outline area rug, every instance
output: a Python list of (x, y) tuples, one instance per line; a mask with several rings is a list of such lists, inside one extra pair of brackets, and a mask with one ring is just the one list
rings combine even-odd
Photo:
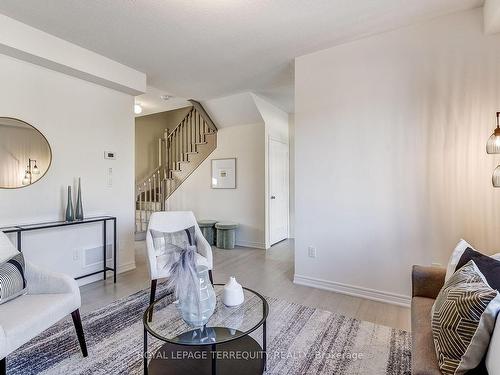
[[(289, 374), (411, 374), (410, 363), (410, 333), (347, 317), (330, 312), (287, 302), (281, 299), (267, 298), (270, 308), (267, 326), (268, 338), (268, 363), (266, 375)], [(142, 315), (148, 303), (149, 291), (143, 290), (82, 317), (89, 353), (87, 358), (82, 357), (71, 320), (63, 321), (43, 333), (8, 357), (8, 374), (13, 375), (43, 374), (48, 375), (63, 374), (67, 375), (126, 374), (134, 375), (143, 374), (143, 328)], [(162, 343), (150, 336), (148, 349), (152, 352), (160, 347)], [(251, 334), (259, 343), (262, 339), (262, 330), (258, 329)]]

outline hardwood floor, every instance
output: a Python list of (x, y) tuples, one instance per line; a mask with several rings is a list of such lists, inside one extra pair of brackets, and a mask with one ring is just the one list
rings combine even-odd
[[(240, 247), (233, 250), (225, 250), (214, 248), (214, 282), (219, 283), (225, 283), (230, 276), (236, 276), (240, 283), (265, 295), (309, 306), (342, 314), (362, 320), (410, 331), (410, 309), (383, 303), (293, 284), (293, 241), (287, 240), (276, 245), (267, 251)], [(145, 241), (136, 241), (136, 255), (137, 269), (118, 275), (117, 284), (113, 284), (112, 280), (100, 281), (81, 287), (82, 297), (82, 311), (87, 312), (104, 306), (118, 299), (129, 295), (144, 288), (148, 288), (150, 284), (145, 259)]]

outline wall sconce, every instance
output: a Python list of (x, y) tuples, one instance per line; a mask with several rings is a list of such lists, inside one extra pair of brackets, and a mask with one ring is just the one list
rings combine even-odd
[(29, 159), (29, 162), (26, 169), (24, 179), (23, 177), (22, 183), (23, 185), (27, 185), (32, 183), (33, 175), (39, 175), (40, 171), (38, 167), (37, 168), (36, 160), (32, 159)]

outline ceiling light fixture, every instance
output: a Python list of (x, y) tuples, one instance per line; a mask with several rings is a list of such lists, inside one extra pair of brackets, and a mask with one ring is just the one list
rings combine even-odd
[(141, 114), (143, 110), (141, 105), (139, 104), (141, 103), (135, 103), (134, 106), (134, 113), (137, 114)]
[(164, 94), (165, 95), (161, 95), (160, 98), (165, 101), (169, 100), (171, 97), (172, 96), (168, 95)]

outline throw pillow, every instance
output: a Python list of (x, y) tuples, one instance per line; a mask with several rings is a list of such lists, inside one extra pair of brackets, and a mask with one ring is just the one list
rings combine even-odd
[[(457, 245), (452, 253), (448, 262), (446, 274), (445, 281), (449, 280), (449, 279), (458, 268), (457, 266), (463, 254), (467, 248), (477, 251), (465, 240), (461, 239)], [(493, 258), (500, 261), (500, 253), (490, 256)]]
[(23, 294), (25, 294), (27, 290), (27, 286), (25, 276), (25, 264), (23, 254), (19, 252), (16, 255), (0, 263), (0, 304), (4, 303)]
[(497, 291), (491, 288), (475, 263), (472, 260), (454, 273), (450, 279), (446, 281), (432, 308), (432, 332), (439, 368), (444, 375), (459, 375), (477, 367), (485, 355), (500, 307), (500, 296)]
[(182, 250), (186, 249), (189, 246), (195, 246), (195, 228), (195, 226), (174, 232), (163, 232), (152, 229), (150, 231), (153, 240), (153, 244), (157, 261), (157, 267), (159, 271), (164, 270), (166, 271), (170, 269), (171, 265), (177, 261)]
[(489, 284), (493, 289), (500, 290), (500, 261), (495, 259), (491, 257), (480, 253), (468, 247), (463, 253), (456, 267), (456, 271), (461, 268), (472, 259), (480, 271), (484, 276)]

